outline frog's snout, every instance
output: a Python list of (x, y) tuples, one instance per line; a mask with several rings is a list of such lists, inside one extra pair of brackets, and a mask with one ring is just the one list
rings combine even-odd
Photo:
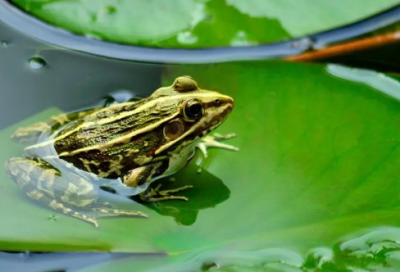
[(229, 103), (231, 104), (232, 110), (234, 108), (235, 104), (235, 103), (234, 99), (230, 97)]

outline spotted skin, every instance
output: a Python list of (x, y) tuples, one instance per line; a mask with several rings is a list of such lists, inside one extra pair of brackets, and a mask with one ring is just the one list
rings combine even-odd
[(66, 173), (63, 178), (61, 172), (45, 161), (37, 158), (29, 158), (15, 157), (9, 159), (6, 163), (6, 168), (7, 174), (11, 176), (18, 186), (31, 198), (59, 212), (79, 219), (87, 222), (99, 228), (97, 217), (114, 217), (119, 216), (148, 217), (141, 212), (111, 208), (112, 204), (98, 202), (98, 194), (96, 189), (91, 182), (72, 173)]
[(84, 117), (96, 111), (98, 109), (90, 109), (82, 111), (65, 114), (62, 114), (52, 117), (46, 122), (39, 122), (31, 125), (27, 127), (22, 127), (17, 130), (11, 137), (12, 140), (18, 143), (26, 145), (34, 144), (37, 140), (40, 135), (44, 133), (50, 133), (58, 129), (64, 125), (71, 122)]
[[(233, 108), (234, 102), (232, 98), (214, 91), (200, 89), (195, 81), (189, 77), (178, 77), (171, 86), (159, 88), (150, 96), (141, 100), (124, 102), (105, 107), (56, 116), (45, 122), (37, 123), (25, 128), (18, 129), (11, 138), (15, 141), (27, 145), (24, 149), (24, 158), (11, 158), (6, 165), (7, 172), (19, 187), (30, 197), (45, 204), (55, 210), (98, 226), (97, 217), (129, 216), (147, 217), (139, 211), (130, 211), (115, 209), (107, 203), (99, 202), (97, 186), (117, 192), (116, 187), (121, 187), (130, 196), (136, 195), (135, 189), (140, 186), (140, 198), (147, 202), (174, 200), (188, 201), (188, 197), (172, 195), (176, 193), (193, 187), (189, 186), (168, 190), (161, 190), (161, 186), (154, 188), (150, 186), (153, 181), (173, 174), (183, 168), (193, 156), (196, 147), (205, 152), (207, 147), (216, 147), (237, 151), (233, 147), (216, 142), (230, 137), (209, 138), (208, 134), (222, 124)], [(101, 184), (102, 180), (119, 180), (108, 184)]]

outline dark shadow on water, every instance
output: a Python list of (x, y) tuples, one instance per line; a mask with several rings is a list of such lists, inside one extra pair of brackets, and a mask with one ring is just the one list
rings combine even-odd
[[(146, 206), (152, 209), (161, 215), (173, 217), (178, 224), (189, 226), (195, 223), (198, 213), (202, 210), (209, 208), (213, 208), (225, 201), (230, 197), (230, 190), (225, 185), (222, 180), (203, 169), (199, 173), (199, 168), (193, 161), (186, 166), (184, 170), (173, 176), (174, 181), (169, 181), (170, 178), (165, 178), (155, 182), (151, 185), (155, 187), (162, 182), (162, 189), (168, 190), (187, 185), (191, 185), (195, 187), (178, 193), (176, 194), (188, 197), (189, 201), (188, 202), (182, 201), (170, 200), (148, 204), (144, 203)], [(131, 198), (138, 202), (142, 202), (136, 196)]]
[(115, 253), (86, 253), (82, 252), (72, 253), (62, 253), (36, 252), (4, 251), (0, 253), (0, 271), (21, 272), (71, 272), (78, 271), (86, 267), (130, 257), (134, 257), (142, 259), (147, 257), (156, 258), (165, 257), (165, 254), (149, 254)]

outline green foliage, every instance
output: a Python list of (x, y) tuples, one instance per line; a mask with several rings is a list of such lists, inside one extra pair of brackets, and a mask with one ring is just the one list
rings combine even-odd
[(29, 13), (53, 25), (90, 37), (120, 43), (154, 47), (171, 47), (194, 48), (222, 46), (234, 46), (269, 43), (326, 30), (359, 20), (398, 3), (396, 0), (367, 1), (363, 0), (288, 0), (284, 1), (262, 0), (181, 0), (167, 1), (159, 0), (17, 0), (11, 0), (18, 6)]

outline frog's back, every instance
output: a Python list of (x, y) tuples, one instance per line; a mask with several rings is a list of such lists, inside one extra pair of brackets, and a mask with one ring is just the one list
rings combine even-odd
[(54, 151), (52, 155), (71, 163), (78, 168), (103, 177), (110, 177), (119, 176), (136, 167), (151, 163), (154, 159), (161, 160), (166, 159), (173, 154), (178, 154), (181, 149), (190, 149), (193, 143), (217, 127), (231, 110), (234, 102), (231, 98), (213, 91), (201, 90), (192, 79), (179, 77), (172, 86), (160, 88), (149, 97), (138, 101), (117, 104), (110, 107), (97, 110), (66, 125), (48, 141), (30, 147), (30, 149), (42, 149), (47, 146), (46, 150)]

